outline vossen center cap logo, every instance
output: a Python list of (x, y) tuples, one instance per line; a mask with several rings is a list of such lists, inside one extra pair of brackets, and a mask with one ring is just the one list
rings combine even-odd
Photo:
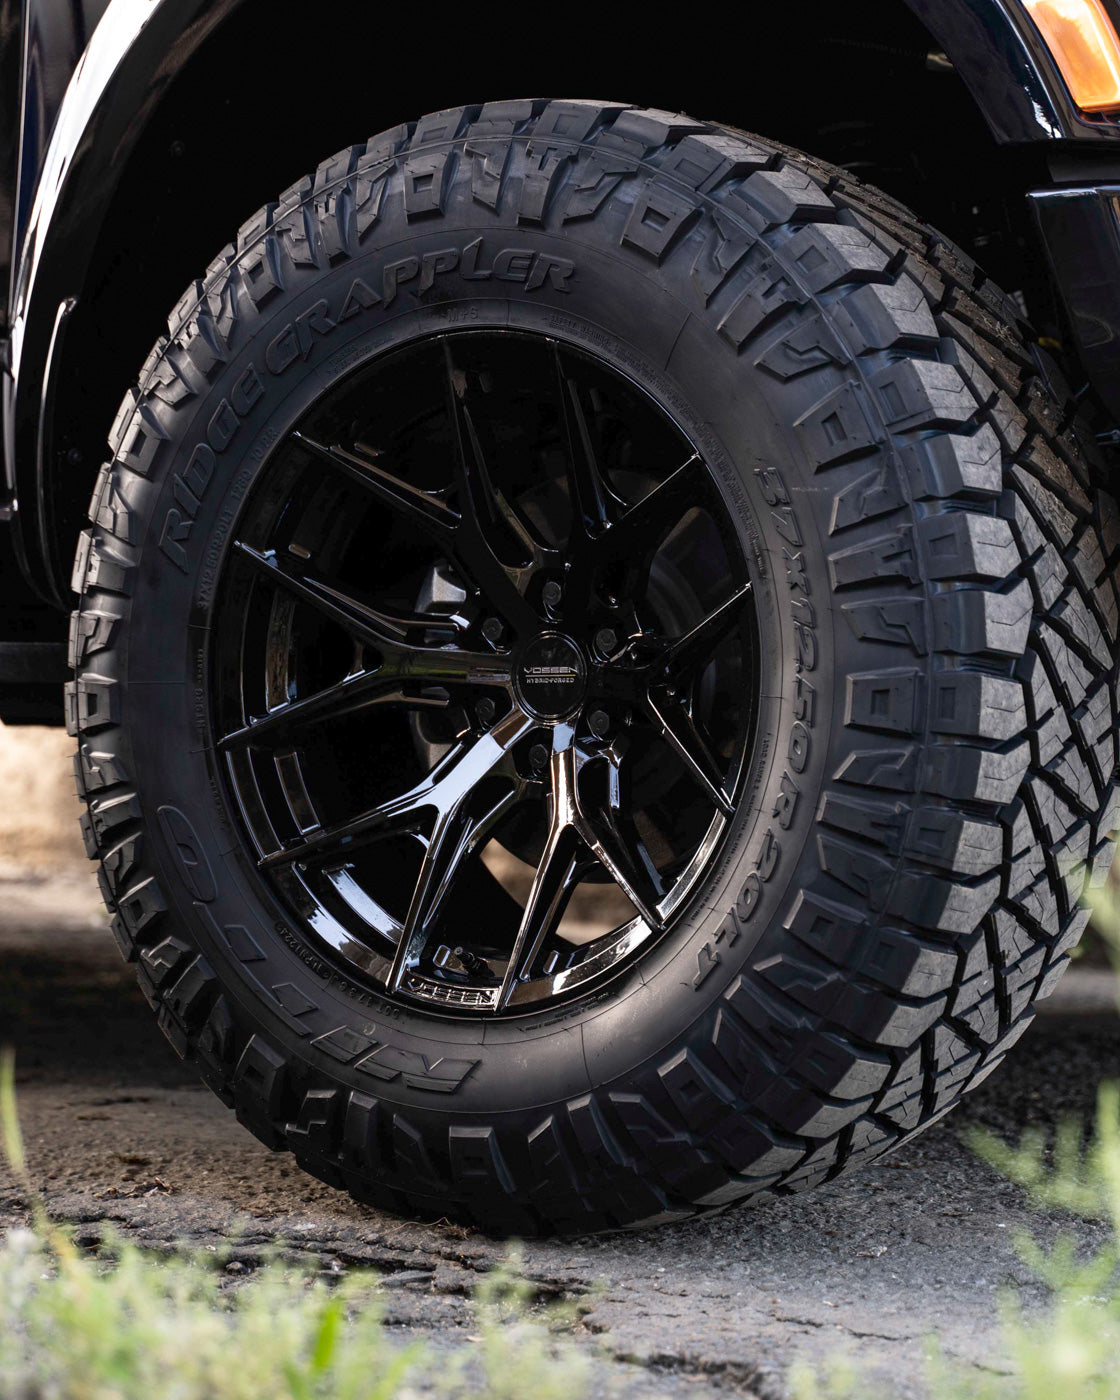
[(582, 703), (586, 681), (586, 664), (582, 650), (572, 638), (559, 633), (546, 633), (535, 638), (527, 645), (519, 660), (516, 672), (516, 682), (522, 703), (528, 711), (539, 718), (558, 720), (571, 714)]

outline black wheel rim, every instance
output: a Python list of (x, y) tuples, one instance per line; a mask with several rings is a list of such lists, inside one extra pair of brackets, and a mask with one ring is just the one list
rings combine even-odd
[(725, 839), (751, 752), (760, 691), (757, 620), (745, 553), (715, 475), (679, 425), (641, 386), (597, 357), (539, 334), (470, 330), (422, 340), (371, 361), (318, 401), (270, 456), (245, 503), (219, 580), (210, 644), (212, 724), (224, 785), (263, 879), (317, 943), (384, 994), (417, 1005), (478, 1015), (517, 1014), (591, 989), (654, 945), (688, 908)]

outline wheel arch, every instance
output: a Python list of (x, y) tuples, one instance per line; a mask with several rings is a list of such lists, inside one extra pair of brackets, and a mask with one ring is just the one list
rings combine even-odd
[[(329, 151), (418, 112), (463, 101), (508, 96), (508, 51), (489, 42), (492, 26), (473, 30), (441, 15), (427, 34), (388, 35), (375, 21), (351, 21), (348, 43), (288, 21), (297, 11), (261, 0), (114, 0), (75, 74), (52, 143), (16, 281), (11, 366), (4, 380), (4, 444), (9, 483), (20, 503), (16, 523), (24, 568), (41, 595), (64, 608), (72, 549), (117, 401), (177, 294), (233, 233), (237, 221)], [(743, 84), (742, 47), (707, 53), (704, 74), (683, 70), (664, 36), (609, 23), (576, 53), (554, 36), (526, 34), (517, 82), (535, 90), (594, 94), (626, 79), (621, 98), (694, 111), (774, 134), (835, 160), (842, 159), (857, 65), (879, 84), (883, 102), (901, 103), (926, 51), (944, 47), (964, 81), (953, 85), (954, 122), (941, 122), (935, 140), (954, 128), (953, 148), (972, 149), (978, 177), (993, 144), (1085, 136), (1067, 96), (1010, 0), (872, 0), (838, 30), (799, 37), (796, 104), (791, 104), (789, 70)], [(752, 19), (743, 36), (760, 47), (790, 46), (788, 23)], [(933, 139), (919, 109), (911, 105), (907, 139)], [(815, 147), (813, 122), (828, 115), (834, 150)], [(510, 5), (508, 31), (516, 38), (525, 22)], [(870, 126), (862, 114), (848, 124)]]

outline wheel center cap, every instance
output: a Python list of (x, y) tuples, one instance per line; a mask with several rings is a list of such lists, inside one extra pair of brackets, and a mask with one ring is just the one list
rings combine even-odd
[(519, 659), (516, 674), (516, 685), (522, 705), (534, 716), (543, 720), (560, 720), (571, 714), (583, 700), (586, 686), (586, 663), (581, 649), (571, 638), (559, 633), (545, 633), (536, 637), (526, 645)]

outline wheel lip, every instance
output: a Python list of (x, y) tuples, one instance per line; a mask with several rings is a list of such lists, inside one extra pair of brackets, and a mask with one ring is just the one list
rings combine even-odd
[[(772, 765), (757, 744), (763, 711), (777, 699), (765, 682), (765, 657), (775, 644), (771, 625), (760, 626), (757, 587), (768, 580), (751, 548), (749, 525), (737, 516), (731, 502), (739, 481), (729, 473), (727, 450), (715, 442), (715, 458), (696, 443), (703, 419), (689, 429), (670, 405), (672, 382), (656, 364), (640, 366), (655, 383), (650, 387), (636, 377), (638, 362), (624, 340), (612, 335), (609, 346), (598, 335), (581, 337), (582, 318), (570, 328), (574, 334), (495, 314), (491, 304), (481, 300), (469, 326), (415, 328), (397, 325), (367, 331), (357, 343), (361, 348), (324, 379), (306, 380), (289, 402), (297, 404), (294, 417), (286, 405), (273, 413), (270, 424), (285, 423), (256, 455), (253, 476), (241, 484), (240, 499), (214, 571), (215, 582), (208, 611), (213, 615), (229, 564), (232, 546), (258, 484), (300, 423), (320, 400), (387, 357), (446, 339), (463, 340), (498, 335), (548, 342), (603, 368), (652, 405), (689, 444), (711, 480), (731, 530), (744, 576), (757, 588), (750, 616), (751, 644), (760, 663), (733, 789), (740, 799), (749, 779), (752, 792)], [(699, 915), (705, 908), (703, 875), (723, 883), (727, 872), (715, 858), (733, 826), (752, 832), (759, 814), (737, 805), (729, 818), (716, 811), (697, 849), (661, 905), (667, 924), (651, 937), (640, 915), (601, 936), (613, 940), (595, 959), (555, 975), (556, 992), (527, 1002), (515, 995), (499, 1013), (483, 1017), (458, 1015), (454, 1008), (417, 997), (400, 997), (388, 991), (374, 969), (389, 966), (389, 960), (365, 946), (360, 960), (340, 951), (336, 944), (308, 926), (287, 894), (254, 877), (254, 884), (286, 918), (295, 918), (299, 941), (338, 964), (344, 980), (358, 974), (363, 994), (425, 1019), (497, 1029), (505, 1022), (524, 1022), (568, 1011), (590, 996), (602, 992), (660, 948), (671, 958), (673, 935), (681, 933), (680, 904), (690, 901)], [(242, 830), (248, 822), (238, 791), (229, 798), (229, 768), (208, 744), (228, 816)], [(207, 727), (213, 733), (212, 632), (209, 628), (204, 663)], [(589, 679), (597, 664), (589, 649)], [(523, 993), (544, 978), (520, 985)]]

